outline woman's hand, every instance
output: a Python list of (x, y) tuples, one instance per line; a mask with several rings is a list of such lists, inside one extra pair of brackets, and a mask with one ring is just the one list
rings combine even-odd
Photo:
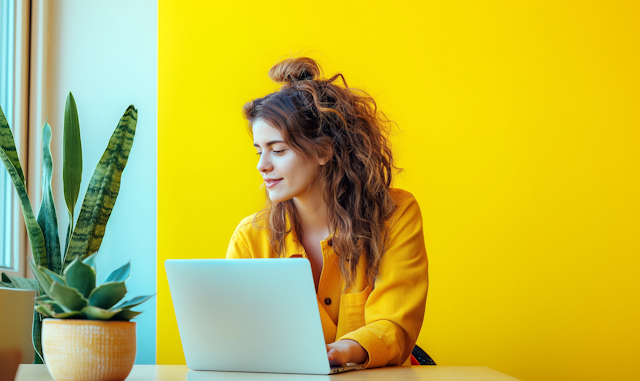
[(368, 353), (360, 344), (353, 340), (346, 339), (344, 340), (340, 340), (327, 345), (328, 358), (331, 365), (343, 365), (347, 363), (352, 363), (363, 364), (368, 358)]

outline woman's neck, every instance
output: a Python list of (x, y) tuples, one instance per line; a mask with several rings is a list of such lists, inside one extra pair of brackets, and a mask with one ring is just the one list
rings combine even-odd
[(301, 226), (305, 235), (321, 236), (323, 240), (329, 234), (327, 206), (323, 199), (321, 190), (317, 188), (314, 190), (309, 192), (302, 197), (294, 197), (293, 199)]

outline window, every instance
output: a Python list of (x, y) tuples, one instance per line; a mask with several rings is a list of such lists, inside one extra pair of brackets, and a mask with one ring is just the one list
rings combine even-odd
[[(14, 44), (15, 38), (15, 2), (11, 0), (0, 0), (0, 105), (11, 127), (15, 129), (13, 121), (14, 103), (14, 56), (15, 48)], [(2, 164), (0, 170), (0, 268), (17, 271), (17, 260), (15, 246), (15, 219), (14, 200), (16, 196), (10, 176)]]

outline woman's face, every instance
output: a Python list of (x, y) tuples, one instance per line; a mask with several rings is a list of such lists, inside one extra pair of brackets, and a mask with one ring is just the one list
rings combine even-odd
[(282, 202), (290, 199), (303, 197), (307, 193), (309, 186), (318, 167), (318, 163), (313, 163), (295, 152), (284, 140), (280, 131), (272, 127), (262, 119), (256, 119), (253, 124), (253, 133), (254, 145), (258, 151), (259, 159), (257, 167), (264, 180), (272, 202)]

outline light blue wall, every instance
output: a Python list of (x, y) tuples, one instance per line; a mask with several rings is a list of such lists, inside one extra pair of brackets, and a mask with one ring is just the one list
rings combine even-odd
[[(129, 291), (127, 297), (156, 293), (156, 202), (157, 146), (157, 2), (148, 0), (112, 1), (57, 0), (49, 3), (49, 47), (47, 65), (48, 87), (48, 115), (55, 136), (52, 148), (57, 172), (54, 176), (54, 191), (60, 226), (60, 236), (64, 238), (68, 220), (63, 195), (60, 170), (62, 161), (61, 142), (65, 100), (69, 90), (73, 92), (78, 108), (83, 148), (83, 178), (76, 213), (77, 218), (87, 185), (117, 123), (129, 104), (135, 104), (139, 114), (136, 134), (127, 166), (123, 174), (120, 193), (108, 224), (97, 262), (98, 282), (102, 282), (112, 270), (131, 260), (131, 278), (126, 284)], [(156, 302), (155, 297), (138, 308), (146, 312), (136, 318), (138, 337), (137, 364), (154, 364), (156, 360)]]

